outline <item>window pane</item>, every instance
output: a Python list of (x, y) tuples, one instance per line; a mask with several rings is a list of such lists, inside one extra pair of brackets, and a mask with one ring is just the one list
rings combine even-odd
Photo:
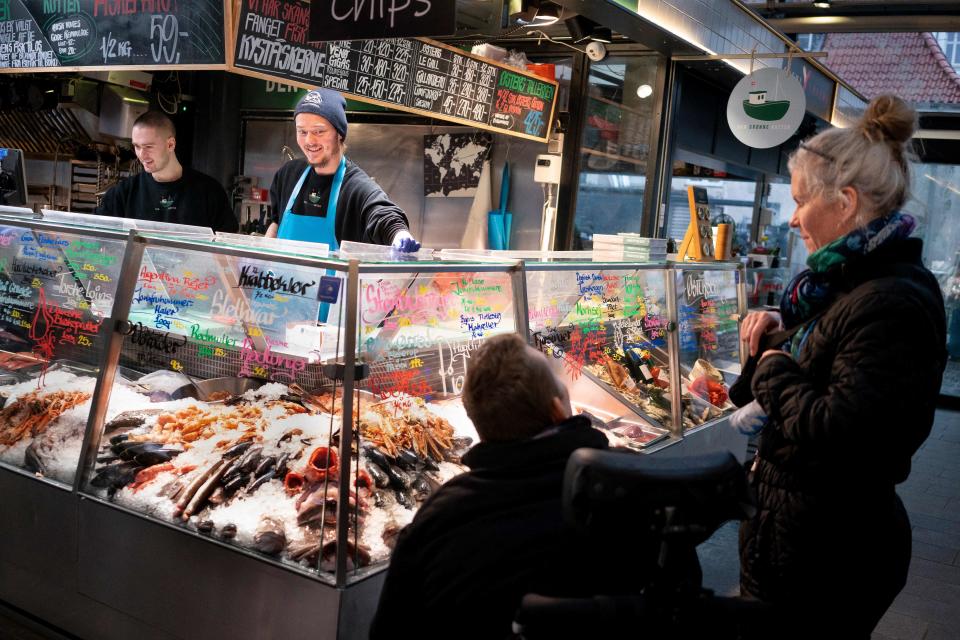
[(760, 243), (772, 251), (779, 248), (781, 259), (779, 263), (781, 267), (789, 267), (789, 273), (791, 277), (800, 271), (806, 268), (805, 264), (808, 253), (797, 232), (789, 227), (789, 222), (793, 215), (796, 205), (791, 194), (790, 183), (787, 179), (774, 178), (769, 184), (769, 194), (764, 205), (770, 212), (770, 222), (760, 230)]
[(949, 276), (960, 246), (960, 184), (960, 166), (950, 165), (919, 164), (912, 166), (911, 198), (903, 209), (917, 219), (918, 225), (914, 235), (924, 240), (924, 262), (940, 279)]
[(601, 63), (591, 65), (580, 160), (581, 168), (575, 222), (574, 247), (592, 248), (593, 233), (639, 232), (642, 214), (646, 172), (651, 151), (649, 147), (653, 115), (657, 104), (653, 91), (656, 81), (658, 58), (653, 56), (610, 56)]
[[(667, 218), (667, 237), (676, 240), (678, 248), (683, 239), (690, 220), (690, 212), (687, 191), (688, 186), (698, 186), (706, 188), (710, 207), (711, 222), (723, 215), (731, 217), (735, 224), (732, 249), (737, 255), (744, 255), (749, 247), (749, 243), (756, 187), (756, 181), (730, 177), (718, 178), (711, 178), (674, 175), (672, 179)], [(684, 165), (686, 171), (691, 165)]]

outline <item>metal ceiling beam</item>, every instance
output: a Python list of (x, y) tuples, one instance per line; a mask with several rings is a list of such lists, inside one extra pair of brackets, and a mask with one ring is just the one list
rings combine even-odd
[(841, 16), (827, 15), (803, 17), (775, 18), (764, 18), (770, 25), (784, 33), (824, 33), (869, 32), (873, 33), (888, 32), (915, 32), (960, 31), (960, 14), (948, 15), (902, 16), (877, 15), (873, 16)]
[(816, 8), (813, 2), (803, 2), (772, 0), (760, 2), (754, 0), (742, 2), (776, 28), (786, 33), (945, 31), (960, 31), (960, 0), (948, 0), (911, 2), (902, 0), (889, 2), (874, 0), (833, 0), (829, 8)]

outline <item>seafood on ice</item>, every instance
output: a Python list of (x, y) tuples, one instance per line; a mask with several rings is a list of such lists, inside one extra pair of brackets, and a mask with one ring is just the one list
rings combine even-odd
[[(611, 353), (603, 353), (599, 359), (585, 365), (584, 369), (604, 383), (614, 388), (618, 393), (652, 419), (664, 425), (671, 424), (671, 395), (668, 369), (656, 361), (648, 350), (636, 348), (625, 345), (624, 349)], [(682, 380), (682, 418), (684, 428), (691, 428), (721, 416), (733, 407), (727, 399), (727, 387), (720, 372), (707, 361), (699, 358), (692, 369), (689, 378)]]
[(89, 484), (119, 504), (307, 569), (331, 570), (335, 564), (339, 519), (346, 514), (348, 540), (343, 541), (350, 567), (361, 567), (387, 559), (397, 532), (412, 519), (415, 506), (427, 498), (439, 485), (462, 471), (458, 458), (471, 443), (472, 424), (461, 424), (459, 431), (421, 399), (406, 396), (377, 403), (358, 393), (358, 418), (354, 426), (348, 478), (344, 476), (340, 450), (340, 395), (303, 392), (300, 388), (271, 383), (218, 403), (186, 399), (119, 412), (105, 427), (97, 464)]

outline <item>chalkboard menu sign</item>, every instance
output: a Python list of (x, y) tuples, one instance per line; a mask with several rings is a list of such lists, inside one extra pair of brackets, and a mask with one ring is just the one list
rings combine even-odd
[(410, 0), (387, 2), (339, 2), (335, 0), (311, 0), (309, 41), (318, 41), (348, 39), (355, 40), (388, 37), (392, 38), (405, 37), (453, 35), (456, 30), (456, 3), (448, 0)]
[(188, 65), (203, 65), (205, 69), (215, 65), (225, 65), (225, 6), (222, 0), (0, 0), (0, 69), (22, 70), (62, 67), (96, 67), (135, 66), (139, 69)]
[(557, 95), (557, 83), (500, 65), (433, 41), (422, 39), (382, 39), (318, 42), (308, 42), (309, 6), (292, 0), (242, 0), (238, 20), (235, 51), (232, 70), (269, 79), (282, 79), (291, 84), (311, 88), (320, 86), (334, 89), (362, 101), (525, 138), (547, 141)]

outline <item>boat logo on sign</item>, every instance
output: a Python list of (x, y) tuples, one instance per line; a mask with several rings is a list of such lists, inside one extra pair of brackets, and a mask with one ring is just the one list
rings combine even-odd
[(742, 101), (744, 112), (749, 116), (755, 119), (765, 121), (776, 121), (782, 119), (789, 109), (790, 104), (790, 100), (781, 100), (767, 101), (767, 92), (764, 88), (759, 90), (751, 91), (748, 98)]
[(773, 68), (762, 68), (742, 78), (732, 91), (727, 102), (727, 122), (733, 135), (747, 146), (755, 148), (770, 148), (782, 144), (796, 132), (803, 119), (806, 106), (806, 98), (802, 85), (789, 71)]

